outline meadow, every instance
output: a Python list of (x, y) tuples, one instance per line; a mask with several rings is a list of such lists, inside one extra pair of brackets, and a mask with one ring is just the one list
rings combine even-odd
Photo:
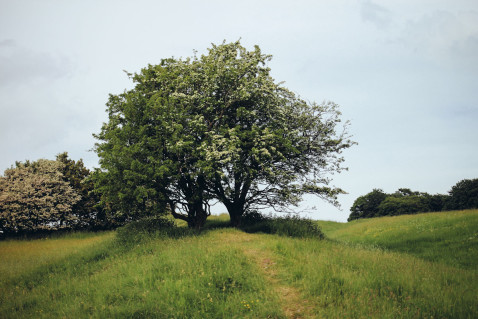
[(445, 212), (361, 220), (345, 224), (318, 221), (327, 239), (298, 238), (260, 233), (250, 233), (226, 227), (227, 219), (223, 216), (212, 218), (208, 223), (209, 228), (199, 233), (185, 231), (170, 237), (157, 233), (134, 234), (131, 238), (123, 231), (65, 235), (61, 237), (31, 240), (8, 240), (0, 242), (0, 318), (478, 318), (478, 209), (459, 212)]

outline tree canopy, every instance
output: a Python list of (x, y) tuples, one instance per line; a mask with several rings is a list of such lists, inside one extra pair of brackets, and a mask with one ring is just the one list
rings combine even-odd
[(463, 209), (478, 208), (478, 178), (474, 179), (465, 179), (460, 181), (455, 185), (451, 189), (449, 192), (450, 196), (450, 200), (447, 204), (447, 208), (454, 209)]
[(350, 209), (351, 213), (348, 219), (350, 221), (356, 219), (365, 218), (369, 218), (379, 216), (379, 207), (382, 202), (389, 196), (380, 189), (374, 189), (373, 191), (365, 195), (361, 196), (354, 201), (353, 205)]
[(129, 74), (135, 84), (134, 88), (117, 95), (111, 95), (107, 104), (108, 121), (95, 136), (99, 141), (96, 145), (101, 167), (95, 176), (95, 183), (105, 205), (114, 209), (128, 219), (169, 209), (175, 217), (187, 220), (190, 226), (201, 227), (210, 212), (210, 205), (216, 201), (222, 202), (230, 213), (232, 224), (238, 226), (245, 211), (266, 207), (281, 209), (297, 204), (304, 194), (314, 194), (336, 205), (338, 195), (344, 191), (330, 185), (330, 174), (343, 171), (341, 152), (355, 143), (348, 138), (347, 123), (342, 125), (337, 104), (330, 102), (320, 104), (305, 101), (273, 79), (267, 64), (271, 56), (263, 54), (257, 45), (251, 52), (236, 42), (212, 46), (205, 55), (183, 59), (165, 58), (157, 65), (150, 65), (137, 74)]

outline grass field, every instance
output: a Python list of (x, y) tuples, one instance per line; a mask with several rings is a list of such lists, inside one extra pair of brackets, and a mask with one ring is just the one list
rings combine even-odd
[[(363, 220), (345, 224), (329, 222), (318, 222), (329, 239), (323, 240), (294, 238), (263, 234), (250, 234), (231, 228), (217, 228), (176, 239), (151, 236), (129, 246), (117, 240), (115, 232), (67, 235), (61, 238), (36, 240), (12, 240), (0, 242), (0, 318), (478, 318), (478, 299), (477, 236), (478, 210)], [(225, 223), (222, 215), (208, 224), (217, 227)]]

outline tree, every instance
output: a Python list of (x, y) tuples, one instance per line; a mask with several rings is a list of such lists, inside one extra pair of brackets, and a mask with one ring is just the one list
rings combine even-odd
[(90, 177), (91, 171), (85, 167), (82, 159), (76, 161), (68, 157), (68, 152), (64, 152), (57, 155), (56, 160), (57, 162), (61, 163), (60, 170), (63, 175), (64, 179), (82, 198), (72, 207), (72, 213), (76, 216), (77, 220), (74, 228), (81, 229), (95, 229), (108, 227), (104, 210), (97, 206), (100, 200), (94, 192), (94, 184)]
[(44, 230), (49, 230), (71, 228), (77, 219), (72, 213), (72, 207), (80, 200), (80, 196), (64, 179), (61, 169), (61, 162), (41, 159), (34, 162), (16, 163), (16, 167), (5, 170), (4, 177), (0, 177), (0, 225), (5, 233), (23, 233)]
[(407, 188), (399, 188), (395, 193), (391, 194), (391, 196), (398, 197), (416, 196), (422, 195), (421, 194), (420, 192), (412, 191), (411, 189)]
[(134, 89), (118, 95), (111, 95), (107, 104), (110, 122), (104, 124), (100, 133), (94, 136), (102, 142), (96, 144), (96, 150), (100, 158), (101, 170), (97, 170), (93, 176), (96, 190), (101, 196), (103, 205), (110, 211), (115, 211), (115, 217), (126, 221), (143, 217), (147, 214), (164, 214), (168, 205), (174, 217), (186, 220), (191, 227), (202, 227), (209, 213), (209, 199), (205, 191), (204, 176), (199, 167), (198, 145), (204, 138), (205, 123), (196, 109), (194, 101), (188, 103), (189, 93), (192, 88), (186, 79), (191, 80), (194, 69), (189, 60), (184, 61), (171, 59), (165, 59), (157, 66), (150, 66), (138, 74), (130, 76), (136, 84)]
[(136, 215), (158, 208), (163, 209), (167, 205), (175, 217), (187, 220), (190, 226), (200, 227), (207, 218), (211, 201), (218, 200), (226, 206), (233, 225), (238, 226), (245, 211), (266, 207), (284, 209), (289, 205), (298, 203), (304, 194), (314, 194), (335, 204), (341, 189), (330, 186), (329, 174), (343, 171), (341, 152), (355, 143), (348, 138), (347, 125), (340, 127), (340, 113), (337, 105), (331, 102), (320, 104), (306, 102), (272, 79), (267, 63), (272, 57), (262, 54), (258, 46), (248, 52), (239, 42), (229, 44), (213, 45), (208, 54), (183, 60), (165, 59), (159, 65), (149, 66), (136, 75), (131, 75), (136, 87), (119, 95), (111, 95), (108, 104), (109, 122), (103, 125), (101, 133), (95, 136), (101, 141), (96, 146), (102, 170), (97, 179), (97, 186), (104, 199), (124, 212), (129, 211)]
[(478, 208), (478, 179), (465, 179), (460, 181), (450, 189), (449, 194), (449, 201), (446, 205), (447, 209), (463, 209)]
[(429, 197), (416, 195), (396, 196), (391, 195), (387, 197), (379, 206), (377, 216), (392, 216), (408, 214), (415, 214), (421, 212), (430, 212)]
[(214, 47), (201, 60), (206, 71), (209, 91), (206, 95), (214, 103), (212, 108), (204, 104), (206, 111), (213, 110), (206, 115), (212, 125), (204, 146), (207, 163), (205, 171), (207, 174), (208, 190), (225, 205), (230, 215), (233, 225), (237, 226), (245, 211), (269, 207), (281, 210), (298, 203), (304, 194), (314, 194), (337, 205), (337, 195), (344, 192), (340, 189), (329, 186), (330, 180), (326, 174), (342, 171), (343, 159), (340, 155), (343, 150), (354, 144), (348, 137), (346, 130), (348, 123), (339, 129), (340, 115), (337, 105), (331, 102), (320, 104), (306, 102), (284, 87), (274, 81), (267, 66), (271, 56), (262, 54), (257, 45), (253, 51), (248, 51), (237, 42)]
[(385, 193), (380, 189), (373, 189), (373, 191), (363, 196), (358, 197), (354, 202), (352, 207), (350, 208), (351, 213), (348, 219), (349, 222), (356, 219), (365, 218), (369, 218), (379, 216), (379, 206), (389, 195)]
[(429, 195), (429, 207), (430, 211), (435, 212), (437, 212), (445, 210), (450, 197), (449, 195), (440, 194), (437, 194), (433, 195)]

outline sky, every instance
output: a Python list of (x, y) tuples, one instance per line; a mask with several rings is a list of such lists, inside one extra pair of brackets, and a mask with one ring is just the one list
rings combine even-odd
[[(82, 158), (88, 168), (98, 167), (98, 157), (91, 150), (96, 142), (92, 135), (99, 132), (107, 117), (105, 104), (109, 94), (118, 94), (133, 86), (124, 71), (138, 72), (149, 64), (158, 64), (162, 58), (192, 56), (195, 50), (204, 54), (211, 45), (241, 40), (241, 44), (250, 49), (257, 45), (273, 58), (269, 64), (273, 78), (308, 101), (332, 101), (340, 105), (343, 120), (350, 120), (350, 133), (358, 144), (344, 152), (346, 171), (334, 176), (332, 184), (349, 192), (339, 197), (340, 209), (308, 195), (297, 210), (305, 217), (345, 222), (355, 199), (377, 188), (389, 193), (405, 188), (432, 194), (446, 194), (459, 180), (478, 178), (478, 1), (472, 0), (376, 0), (332, 0), (312, 1), (252, 0), (100, 1), (0, 0), (0, 173), (18, 161), (52, 158), (66, 150), (74, 161)], [(215, 212), (226, 211), (217, 206)]]

